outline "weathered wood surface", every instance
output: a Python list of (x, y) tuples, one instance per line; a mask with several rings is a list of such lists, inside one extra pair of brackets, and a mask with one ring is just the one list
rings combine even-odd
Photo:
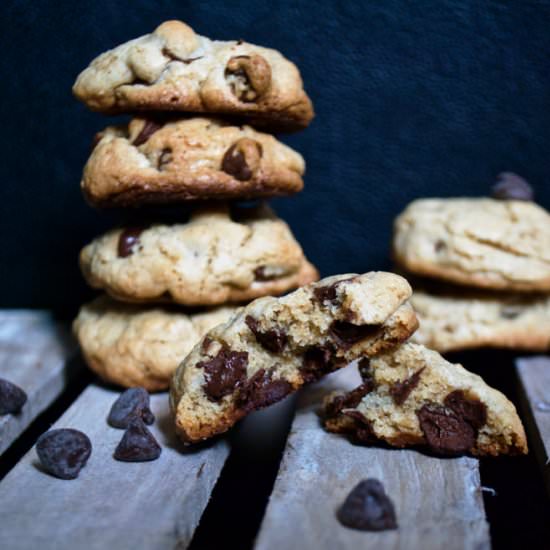
[[(256, 544), (256, 550), (270, 550), (277, 548), (308, 550), (356, 549), (360, 548), (385, 549), (477, 549), (490, 548), (490, 541), (481, 492), (478, 461), (472, 458), (438, 459), (413, 451), (354, 446), (345, 437), (325, 432), (321, 427), (317, 412), (321, 395), (333, 388), (355, 387), (360, 383), (356, 371), (347, 369), (336, 374), (303, 395), (287, 443), (284, 456)], [(352, 530), (341, 526), (335, 516), (336, 510), (353, 487), (361, 480), (370, 477), (379, 479), (394, 502), (399, 526), (398, 530), (375, 533)]]
[(11, 310), (0, 311), (0, 376), (20, 386), (27, 393), (28, 401), (18, 415), (5, 415), (0, 417), (0, 455), (27, 428), (29, 424), (53, 402), (64, 389), (68, 380), (81, 365), (77, 362), (69, 362), (70, 358), (76, 354), (76, 345), (70, 336), (68, 327), (55, 322), (47, 311)]
[(533, 448), (536, 453), (542, 468), (548, 491), (550, 492), (550, 356), (536, 356), (527, 358), (521, 358), (516, 361), (516, 366), (520, 383), (523, 390), (525, 412), (524, 417), (526, 427), (530, 434)]
[(91, 384), (53, 427), (74, 427), (87, 434), (92, 442), (93, 450), (87, 465), (76, 480), (67, 481), (54, 478), (41, 471), (34, 447), (0, 483), (0, 547), (12, 550), (33, 548), (62, 550), (80, 548), (104, 550), (110, 548), (119, 550), (140, 548), (157, 549), (187, 547), (229, 452), (229, 444), (221, 439), (200, 449), (187, 450), (179, 444), (173, 432), (166, 394), (153, 395), (151, 399), (156, 421), (151, 430), (163, 448), (159, 460), (142, 463), (126, 463), (115, 461), (112, 455), (124, 432), (107, 426), (106, 415), (119, 393)]

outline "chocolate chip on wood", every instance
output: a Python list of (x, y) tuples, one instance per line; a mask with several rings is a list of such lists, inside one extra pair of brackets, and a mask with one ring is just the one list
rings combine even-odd
[(409, 337), (417, 325), (415, 314), (407, 301), (411, 293), (410, 285), (401, 277), (390, 273), (372, 272), (361, 275), (338, 275), (301, 288), (281, 298), (266, 297), (257, 300), (237, 311), (229, 321), (209, 331), (180, 365), (172, 380), (170, 397), (178, 432), (184, 441), (193, 443), (223, 432), (251, 411), (271, 405), (305, 384), (311, 382), (359, 357), (371, 356), (393, 347)]
[(121, 394), (113, 404), (108, 416), (107, 422), (113, 427), (125, 429), (129, 426), (130, 422), (133, 418), (141, 418), (145, 423), (150, 425), (154, 423), (155, 418), (150, 408), (150, 398), (148, 392), (143, 388), (137, 387), (128, 389)]
[(504, 395), (490, 387), (480, 377), (465, 370), (461, 365), (451, 364), (437, 353), (417, 344), (406, 344), (363, 363), (360, 370), (364, 384), (352, 392), (327, 395), (324, 408), (326, 430), (348, 434), (367, 445), (382, 441), (396, 447), (426, 446), (435, 454), (453, 456), (465, 454), (481, 455), (522, 454), (527, 453), (527, 444), (523, 427), (514, 406)]

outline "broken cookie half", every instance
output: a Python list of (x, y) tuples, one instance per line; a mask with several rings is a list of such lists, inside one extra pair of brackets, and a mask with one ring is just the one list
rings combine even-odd
[(275, 403), (308, 382), (312, 382), (360, 357), (370, 357), (393, 347), (407, 339), (417, 326), (416, 316), (408, 301), (412, 290), (404, 278), (390, 273), (372, 272), (361, 275), (351, 274), (334, 276), (301, 288), (281, 298), (266, 297), (256, 300), (238, 311), (228, 322), (209, 331), (180, 365), (172, 379), (170, 399), (178, 433), (188, 443), (197, 442), (228, 430), (234, 423), (250, 412)]
[(480, 455), (527, 454), (527, 444), (523, 427), (514, 406), (503, 394), (487, 385), (482, 378), (464, 369), (461, 365), (449, 363), (439, 354), (420, 345), (408, 343), (370, 360), (365, 358), (358, 362), (363, 384), (351, 392), (329, 395), (324, 404), (324, 423), (327, 431), (350, 434), (361, 442), (368, 444), (381, 440), (395, 447), (426, 446), (436, 454), (453, 456), (465, 454)]

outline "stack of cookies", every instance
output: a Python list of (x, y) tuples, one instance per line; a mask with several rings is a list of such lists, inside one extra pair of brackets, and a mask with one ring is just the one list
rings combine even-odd
[(513, 173), (502, 173), (493, 189), (493, 198), (469, 198), (425, 199), (413, 201), (396, 220), (393, 247), (395, 260), (401, 268), (420, 279), (412, 279), (416, 289), (411, 301), (419, 316), (420, 327), (412, 339), (442, 352), (485, 347), (508, 348), (532, 351), (550, 350), (550, 214), (533, 202), (533, 193), (526, 181)]
[[(149, 205), (178, 205), (177, 219), (156, 221), (145, 221), (145, 214), (133, 225), (112, 230), (90, 242), (81, 252), (80, 265), (88, 284), (107, 293), (81, 309), (73, 327), (87, 362), (104, 380), (127, 387), (141, 386), (151, 391), (167, 389), (172, 372), (206, 331), (229, 318), (242, 302), (266, 295), (280, 294), (318, 279), (317, 271), (307, 260), (290, 230), (266, 205), (240, 206), (233, 203), (298, 193), (303, 187), (304, 160), (299, 154), (258, 128), (295, 130), (307, 126), (314, 114), (296, 67), (276, 51), (239, 41), (220, 42), (198, 35), (183, 22), (169, 20), (152, 33), (128, 42), (99, 56), (79, 76), (72, 91), (91, 109), (107, 114), (138, 113), (125, 125), (108, 127), (96, 136), (94, 148), (83, 172), (82, 191), (90, 204), (97, 207), (145, 207)], [(191, 205), (190, 214), (182, 208)]]

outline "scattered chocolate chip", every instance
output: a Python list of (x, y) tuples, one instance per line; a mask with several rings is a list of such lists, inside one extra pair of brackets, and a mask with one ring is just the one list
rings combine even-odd
[(436, 453), (444, 455), (457, 455), (467, 453), (470, 449), (474, 447), (476, 438), (476, 430), (464, 419), (455, 414), (455, 412), (446, 407), (436, 404), (426, 404), (416, 412), (420, 425), (422, 431), (430, 448)]
[(0, 415), (13, 414), (17, 413), (20, 411), (27, 400), (27, 395), (21, 388), (5, 379), (0, 378)]
[(92, 449), (91, 443), (88, 437), (83, 433), (74, 429), (53, 429), (41, 435), (36, 444), (36, 450), (39, 460), (46, 471), (56, 477), (63, 479), (73, 479), (77, 478), (81, 470), (85, 465), (91, 453)]
[(520, 316), (522, 312), (522, 308), (518, 306), (508, 305), (507, 306), (503, 306), (500, 311), (500, 316), (506, 319), (512, 320)]
[(426, 367), (422, 367), (406, 379), (400, 382), (396, 382), (390, 387), (389, 392), (393, 400), (396, 405), (401, 406), (407, 399), (411, 392), (415, 389), (419, 382), (421, 373)]
[(133, 248), (139, 241), (140, 236), (145, 229), (141, 227), (130, 227), (123, 230), (119, 236), (118, 247), (118, 257), (125, 258), (129, 256), (133, 253)]
[(163, 124), (159, 123), (160, 122), (153, 120), (149, 119), (145, 121), (143, 126), (140, 132), (134, 140), (132, 144), (137, 147), (148, 141), (149, 138), (157, 131), (162, 128)]
[(245, 317), (245, 322), (254, 335), (257, 342), (265, 349), (273, 353), (281, 353), (284, 349), (287, 343), (287, 336), (285, 332), (280, 329), (273, 329), (265, 331), (261, 331), (259, 328), (259, 322), (251, 316), (249, 315)]
[(514, 173), (510, 172), (502, 172), (497, 177), (497, 181), (492, 188), (492, 197), (496, 199), (507, 200), (514, 200), (533, 201), (534, 197), (533, 189), (525, 179)]
[(266, 407), (279, 401), (288, 395), (292, 390), (292, 385), (287, 381), (282, 379), (276, 380), (272, 380), (273, 372), (260, 369), (248, 380), (244, 384), (238, 395), (236, 403), (237, 408), (242, 409), (248, 412)]
[(305, 383), (314, 381), (335, 369), (334, 352), (329, 346), (314, 346), (307, 349), (303, 357), (302, 365), (300, 368), (300, 372)]
[(150, 398), (148, 393), (143, 387), (136, 387), (125, 390), (117, 399), (112, 406), (107, 419), (108, 424), (116, 428), (124, 429), (128, 427), (132, 419), (137, 417), (142, 419), (145, 423), (150, 425), (154, 422), (155, 418), (150, 409)]
[(208, 398), (213, 401), (219, 401), (225, 396), (230, 394), (240, 387), (246, 380), (246, 373), (248, 362), (248, 352), (235, 352), (222, 347), (216, 356), (208, 361), (204, 361), (197, 363), (196, 367), (204, 369), (205, 373), (205, 383), (203, 387)]
[(364, 396), (371, 392), (373, 388), (372, 384), (368, 383), (364, 383), (353, 390), (342, 395), (339, 395), (333, 398), (325, 407), (325, 416), (328, 418), (336, 417), (343, 409), (350, 408), (355, 408), (360, 403)]
[(472, 426), (477, 432), (486, 422), (487, 418), (487, 409), (485, 404), (476, 399), (469, 399), (462, 390), (455, 390), (446, 396), (444, 400), (444, 404)]
[(329, 333), (339, 346), (345, 349), (350, 347), (360, 341), (373, 336), (380, 332), (380, 325), (357, 325), (343, 321), (333, 321), (329, 328)]
[(157, 169), (160, 171), (164, 170), (167, 165), (171, 163), (173, 159), (172, 150), (171, 148), (167, 147), (161, 151), (161, 152), (158, 158), (157, 165)]
[(375, 479), (367, 479), (362, 481), (353, 489), (337, 512), (337, 518), (344, 526), (365, 531), (379, 531), (396, 529), (397, 525), (394, 507), (392, 502), (385, 492), (382, 483)]
[(133, 417), (130, 422), (126, 430), (113, 455), (116, 460), (128, 462), (139, 462), (155, 460), (161, 455), (161, 448), (154, 437), (145, 425), (142, 419), (138, 417)]
[(259, 168), (263, 151), (262, 145), (258, 142), (249, 138), (241, 138), (228, 148), (222, 159), (221, 168), (224, 172), (234, 177), (240, 181), (246, 181), (251, 179), (255, 171)]
[(447, 248), (447, 246), (445, 242), (441, 240), (437, 240), (435, 243), (434, 247), (436, 252), (438, 253), (443, 251), (443, 250)]

